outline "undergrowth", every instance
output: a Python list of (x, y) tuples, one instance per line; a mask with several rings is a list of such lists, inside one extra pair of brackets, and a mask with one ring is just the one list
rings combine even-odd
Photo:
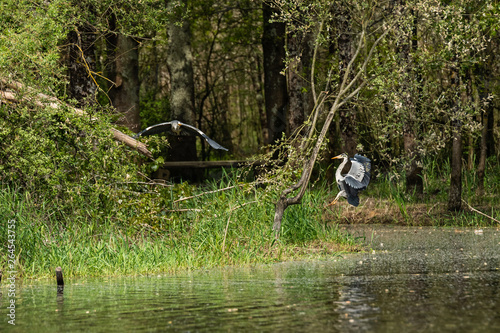
[[(366, 191), (362, 193), (362, 197), (369, 198), (372, 202), (364, 208), (368, 211), (364, 214), (360, 214), (359, 218), (376, 215), (377, 211), (391, 216), (391, 218), (374, 218), (373, 222), (379, 222), (418, 226), (425, 225), (471, 227), (499, 226), (499, 223), (488, 217), (500, 220), (500, 169), (495, 157), (491, 157), (487, 162), (484, 184), (485, 190), (483, 195), (478, 194), (478, 179), (475, 171), (463, 168), (462, 179), (462, 197), (463, 201), (462, 210), (457, 212), (448, 212), (447, 207), (450, 176), (450, 165), (445, 161), (439, 164), (434, 160), (428, 159), (424, 162), (423, 177), (424, 194), (419, 194), (406, 191), (405, 176), (404, 171), (394, 171), (381, 175), (374, 179)], [(479, 211), (487, 216), (480, 214), (472, 209)]]
[[(57, 266), (62, 266), (67, 276), (145, 275), (230, 265), (244, 265), (310, 258), (327, 258), (359, 247), (353, 238), (340, 232), (337, 227), (323, 225), (321, 199), (326, 194), (312, 192), (305, 196), (303, 204), (287, 211), (282, 237), (276, 242), (271, 227), (273, 204), (262, 189), (226, 177), (225, 180), (202, 187), (196, 187), (186, 183), (168, 186), (148, 185), (135, 185), (133, 189), (116, 189), (113, 198), (108, 198), (100, 204), (80, 198), (73, 207), (75, 214), (61, 214), (58, 207), (51, 202), (34, 199), (32, 194), (4, 186), (0, 189), (0, 216), (3, 221), (14, 221), (17, 269), (27, 279), (51, 276)], [(7, 248), (7, 223), (1, 223), (0, 228), (0, 243)], [(2, 251), (0, 265), (7, 266), (7, 251)]]

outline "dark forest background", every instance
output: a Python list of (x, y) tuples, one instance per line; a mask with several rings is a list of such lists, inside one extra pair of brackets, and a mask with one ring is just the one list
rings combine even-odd
[[(149, 143), (155, 158), (179, 160), (245, 159), (285, 137), (305, 137), (312, 122), (318, 133), (345, 78), (352, 83), (349, 98), (336, 110), (332, 124), (328, 129), (324, 160), (341, 152), (362, 154), (371, 157), (379, 175), (392, 169), (403, 171), (408, 191), (423, 193), (424, 163), (430, 160), (437, 165), (449, 164), (451, 175), (449, 209), (460, 209), (461, 169), (474, 170), (479, 180), (478, 194), (484, 193), (484, 175), (487, 162), (498, 163), (500, 156), (499, 41), (499, 1), (438, 0), (350, 1), (284, 1), (225, 0), (221, 1), (134, 1), (96, 0), (11, 1), (2, 1), (0, 11), (0, 76), (3, 94), (0, 136), (4, 144), (0, 156), (3, 179), (24, 183), (50, 181), (56, 172), (67, 173), (68, 168), (91, 167), (89, 154), (78, 148), (86, 134), (98, 127), (112, 126), (130, 134), (156, 123), (177, 119), (196, 126), (229, 150), (228, 155), (215, 152), (202, 140), (171, 140), (168, 149), (157, 140)], [(53, 97), (71, 106), (63, 111), (36, 111), (36, 94)], [(74, 155), (55, 161), (46, 154), (64, 148)], [(89, 116), (72, 118), (71, 108), (83, 109)], [(14, 98), (7, 98), (13, 91), (14, 82), (19, 85)], [(66, 176), (54, 177), (56, 183)]]

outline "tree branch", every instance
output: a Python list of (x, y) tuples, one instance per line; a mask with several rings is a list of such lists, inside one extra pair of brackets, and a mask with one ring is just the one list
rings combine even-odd
[[(57, 98), (55, 97), (40, 93), (36, 93), (31, 87), (25, 87), (22, 83), (13, 81), (11, 82), (0, 77), (0, 100), (6, 101), (12, 103), (29, 102), (43, 108), (48, 107), (58, 109), (63, 105), (67, 106), (79, 116), (84, 116), (89, 115), (83, 110), (66, 104)], [(110, 129), (114, 139), (123, 143), (149, 158), (154, 158), (145, 144), (129, 136), (114, 128)], [(28, 92), (30, 96), (26, 96), (24, 95), (20, 97), (18, 91), (24, 91)]]
[(500, 221), (476, 209), (469, 205), (466, 201), (462, 199), (463, 202), (467, 205), (469, 209), (475, 212), (492, 220), (498, 223), (500, 223)]
[[(302, 174), (298, 182), (283, 190), (276, 204), (273, 228), (277, 239), (281, 228), (281, 223), (284, 211), (288, 206), (300, 203), (310, 179), (315, 162), (334, 116), (339, 107), (345, 103), (359, 92), (365, 84), (363, 81), (355, 90), (348, 94), (354, 84), (358, 82), (363, 73), (365, 73), (367, 65), (369, 62), (378, 43), (386, 36), (390, 29), (388, 29), (379, 36), (372, 45), (365, 59), (359, 68), (354, 78), (349, 80), (350, 73), (355, 62), (362, 49), (366, 48), (365, 34), (366, 36), (366, 25), (363, 25), (363, 29), (360, 34), (360, 38), (355, 53), (349, 62), (344, 74), (336, 97), (325, 120), (325, 122), (319, 135), (310, 157), (304, 163)], [(289, 199), (288, 195), (300, 188), (299, 192), (293, 197)]]

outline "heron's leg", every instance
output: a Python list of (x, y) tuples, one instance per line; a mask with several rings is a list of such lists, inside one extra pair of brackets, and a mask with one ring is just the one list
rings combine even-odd
[(335, 205), (338, 200), (342, 194), (343, 192), (344, 191), (340, 191), (332, 202), (326, 206), (325, 207), (325, 208), (331, 206), (331, 205)]

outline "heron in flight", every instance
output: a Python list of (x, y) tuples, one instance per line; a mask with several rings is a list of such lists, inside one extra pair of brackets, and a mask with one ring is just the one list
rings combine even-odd
[(156, 134), (164, 132), (168, 132), (169, 134), (182, 135), (196, 135), (200, 136), (205, 139), (212, 148), (217, 149), (228, 151), (228, 149), (222, 146), (210, 138), (203, 132), (197, 128), (193, 126), (183, 123), (177, 120), (171, 120), (173, 121), (156, 124), (146, 128), (146, 129), (134, 135), (134, 139), (140, 136), (147, 136)]
[(351, 158), (351, 168), (347, 174), (342, 175), (341, 172), (348, 160), (348, 156), (345, 152), (332, 158), (333, 159), (344, 159), (336, 171), (336, 180), (339, 190), (339, 192), (335, 198), (327, 207), (336, 203), (341, 196), (347, 199), (348, 203), (354, 206), (359, 206), (359, 201), (358, 192), (365, 189), (368, 185), (370, 181), (371, 160), (358, 154), (355, 154), (354, 158)]

